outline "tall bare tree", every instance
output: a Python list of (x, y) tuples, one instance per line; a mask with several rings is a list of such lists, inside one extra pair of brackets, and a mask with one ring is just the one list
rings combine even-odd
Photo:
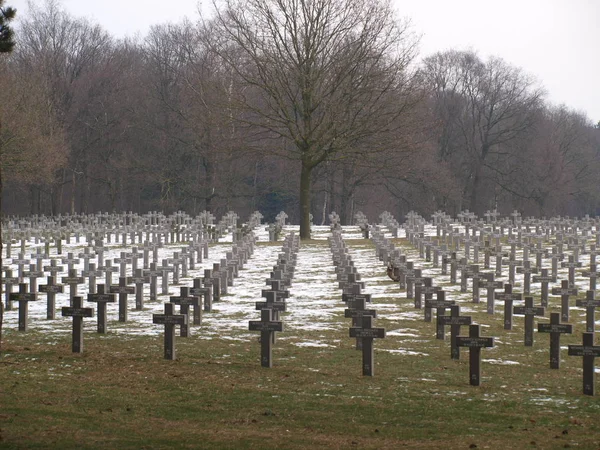
[(387, 144), (385, 134), (397, 125), (397, 118), (405, 111), (396, 104), (398, 91), (410, 85), (408, 67), (415, 55), (416, 41), (410, 33), (406, 22), (400, 21), (388, 0), (227, 0), (216, 6), (216, 29), (214, 47), (245, 84), (247, 93), (239, 98), (246, 112), (244, 121), (249, 125), (262, 127), (272, 138), (280, 140), (280, 152), (301, 162), (300, 185), (300, 238), (310, 239), (311, 185), (313, 169), (325, 161), (335, 158), (344, 152), (359, 149), (361, 141), (380, 134), (382, 147)]
[[(0, 54), (5, 53), (10, 53), (13, 49), (14, 46), (13, 31), (9, 23), (16, 17), (16, 10), (13, 8), (5, 6), (5, 0), (0, 0)], [(0, 266), (2, 266), (2, 253), (3, 249), (2, 234), (2, 200), (3, 188), (1, 170), (0, 168)], [(2, 299), (0, 299), (0, 350), (1, 352), (2, 338), (2, 329), (4, 310)], [(0, 270), (0, 286), (2, 286), (2, 273)], [(2, 123), (0, 121), (0, 131), (2, 127)], [(0, 167), (2, 167), (2, 162), (0, 158)]]
[(484, 62), (472, 51), (451, 51), (438, 53), (427, 58), (424, 63), (424, 74), (435, 100), (435, 109), (441, 126), (438, 138), (440, 159), (453, 163), (457, 175), (463, 183), (463, 196), (471, 210), (481, 213), (484, 206), (482, 199), (482, 188), (485, 182), (492, 182), (498, 158), (506, 157), (506, 146), (532, 129), (537, 113), (542, 105), (543, 92), (531, 77), (500, 59), (493, 56)]

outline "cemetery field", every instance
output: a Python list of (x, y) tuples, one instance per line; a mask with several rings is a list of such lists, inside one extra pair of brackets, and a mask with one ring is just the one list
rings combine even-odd
[[(117, 305), (108, 305), (107, 334), (96, 333), (96, 317), (84, 318), (84, 352), (72, 353), (72, 318), (46, 319), (46, 297), (30, 302), (28, 331), (19, 331), (16, 307), (5, 313), (0, 369), (0, 448), (118, 448), (303, 449), (308, 448), (415, 449), (600, 448), (600, 400), (582, 393), (582, 357), (566, 355), (568, 344), (582, 344), (586, 309), (572, 307), (569, 315), (574, 333), (561, 335), (560, 370), (549, 369), (549, 334), (534, 332), (533, 346), (524, 347), (524, 316), (514, 315), (512, 330), (504, 330), (503, 302), (496, 301), (496, 314), (487, 314), (484, 289), (479, 303), (471, 303), (471, 292), (464, 292), (402, 237), (389, 239), (446, 291), (446, 298), (461, 304), (461, 313), (481, 325), (481, 335), (495, 338), (494, 347), (481, 349), (481, 386), (469, 385), (469, 348), (461, 348), (459, 361), (450, 358), (450, 331), (446, 326), (445, 340), (436, 339), (436, 318), (425, 323), (423, 312), (397, 283), (390, 280), (371, 240), (363, 239), (357, 227), (343, 228), (344, 241), (372, 300), (368, 307), (378, 311), (373, 326), (385, 329), (385, 338), (374, 339), (374, 376), (362, 376), (362, 354), (349, 334), (351, 319), (344, 317), (345, 306), (332, 261), (328, 227), (316, 228), (313, 240), (301, 243), (285, 312), (280, 313), (283, 326), (272, 346), (272, 368), (261, 367), (260, 333), (248, 330), (248, 322), (262, 317), (255, 307), (282, 246), (259, 234), (253, 255), (211, 312), (203, 312), (202, 325), (192, 325), (190, 337), (175, 336), (176, 360), (164, 359), (164, 325), (152, 324), (152, 314), (162, 314), (164, 303), (232, 248), (231, 240), (210, 244), (210, 256), (153, 301), (146, 300), (142, 310), (135, 309), (132, 298), (127, 322), (118, 321)], [(550, 296), (548, 311), (560, 310), (561, 297)], [(115, 258), (124, 248), (115, 242), (104, 257)], [(66, 293), (56, 297), (58, 310), (70, 303)], [(84, 244), (72, 242), (64, 251), (79, 253)], [(177, 246), (165, 245), (160, 256), (169, 256)], [(516, 275), (515, 290), (521, 290), (523, 276)], [(549, 312), (534, 322), (549, 323)], [(540, 287), (534, 286), (531, 296), (538, 297)], [(461, 336), (468, 335), (468, 327), (462, 326)], [(282, 238), (293, 228), (284, 227)]]
[[(481, 387), (468, 386), (468, 362), (449, 360), (447, 343), (426, 339), (431, 330), (423, 324), (411, 324), (411, 331), (424, 337), (413, 349), (428, 355), (396, 355), (391, 337), (377, 342), (375, 377), (363, 377), (360, 372), (361, 357), (350, 339), (331, 331), (318, 333), (319, 339), (337, 344), (328, 348), (299, 347), (290, 339), (278, 338), (274, 352), (275, 365), (271, 370), (259, 367), (257, 340), (202, 339), (195, 337), (177, 340), (178, 360), (162, 360), (162, 341), (156, 337), (89, 336), (84, 354), (73, 356), (68, 335), (49, 346), (43, 333), (31, 332), (23, 336), (11, 331), (6, 333), (5, 352), (9, 354), (0, 362), (0, 448), (327, 448), (597, 448), (600, 431), (598, 399), (580, 394), (581, 376), (578, 361), (566, 361), (560, 372), (547, 369), (546, 341), (521, 354), (502, 346), (492, 357), (498, 360), (515, 361), (520, 365), (483, 364), (483, 381)], [(377, 324), (393, 330), (393, 321), (379, 320)]]

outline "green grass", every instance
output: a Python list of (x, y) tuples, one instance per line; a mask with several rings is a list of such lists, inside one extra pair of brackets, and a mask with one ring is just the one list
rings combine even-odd
[[(86, 336), (86, 352), (80, 356), (71, 354), (69, 336), (64, 336), (57, 345), (38, 344), (44, 339), (35, 332), (21, 333), (8, 330), (5, 334), (5, 354), (0, 363), (0, 448), (304, 448), (313, 447), (350, 448), (501, 448), (560, 448), (571, 446), (596, 449), (600, 441), (600, 401), (581, 395), (580, 359), (564, 362), (565, 367), (558, 371), (547, 369), (547, 353), (538, 351), (548, 343), (539, 343), (532, 349), (517, 348), (495, 353), (494, 358), (514, 359), (523, 363), (515, 367), (483, 363), (483, 384), (479, 387), (469, 387), (466, 353), (460, 362), (449, 360), (447, 342), (428, 340), (421, 349), (430, 356), (400, 356), (384, 351), (377, 352), (375, 377), (361, 377), (361, 353), (353, 349), (353, 339), (344, 339), (337, 348), (301, 348), (281, 334), (275, 346), (273, 369), (260, 368), (257, 341), (204, 340), (197, 337), (177, 339), (178, 361), (162, 360), (162, 339), (154, 337), (132, 337), (124, 340), (116, 334), (100, 339), (91, 331)], [(377, 349), (394, 348), (393, 338), (377, 341)], [(377, 325), (391, 327), (384, 319)]]
[[(484, 303), (472, 314), (474, 322), (487, 325), (481, 334), (498, 338), (496, 348), (482, 350), (482, 359), (513, 361), (515, 366), (482, 362), (482, 384), (478, 387), (469, 386), (468, 350), (461, 350), (461, 361), (450, 360), (449, 342), (435, 339), (434, 324), (416, 320), (392, 320), (381, 313), (375, 324), (389, 331), (406, 330), (417, 337), (392, 335), (375, 341), (375, 377), (361, 376), (361, 357), (347, 331), (350, 321), (342, 317), (343, 303), (334, 318), (345, 327), (340, 331), (321, 330), (306, 333), (286, 324), (286, 332), (278, 334), (273, 353), (274, 368), (260, 368), (258, 334), (232, 330), (229, 337), (238, 339), (203, 338), (203, 327), (193, 327), (192, 338), (176, 338), (177, 361), (163, 360), (162, 337), (118, 334), (97, 335), (92, 327), (86, 327), (84, 354), (72, 355), (69, 333), (45, 335), (31, 324), (27, 334), (5, 328), (0, 368), (0, 449), (74, 448), (117, 448), (156, 449), (171, 448), (260, 449), (352, 448), (363, 449), (435, 448), (452, 449), (517, 449), (600, 448), (600, 399), (582, 395), (581, 357), (569, 357), (563, 348), (561, 370), (549, 370), (549, 336), (536, 333), (534, 347), (523, 347), (523, 317), (515, 317), (513, 331), (503, 331), (502, 310), (492, 317), (486, 314)], [(582, 312), (572, 311), (575, 334), (561, 337), (561, 345), (581, 343)], [(379, 300), (397, 305), (400, 311), (410, 312), (414, 301), (399, 297)], [(309, 338), (328, 343), (330, 347), (304, 347), (295, 345)], [(399, 349), (418, 354), (393, 353)]]

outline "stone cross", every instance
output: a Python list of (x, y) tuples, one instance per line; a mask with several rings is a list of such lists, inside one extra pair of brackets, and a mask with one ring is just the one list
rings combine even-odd
[(150, 269), (145, 273), (150, 279), (150, 301), (157, 301), (157, 278), (163, 274), (163, 271), (158, 269), (155, 262), (150, 263)]
[(600, 299), (595, 299), (595, 291), (589, 289), (586, 293), (586, 299), (582, 300), (576, 300), (576, 306), (585, 307), (586, 309), (586, 332), (595, 332), (595, 309), (600, 307)]
[(30, 260), (25, 258), (25, 257), (24, 253), (19, 253), (17, 258), (16, 258), (12, 260), (12, 264), (17, 264), (18, 268), (18, 276), (20, 284), (22, 282), (24, 278), (24, 273), (23, 275), (25, 264), (29, 264)]
[(164, 358), (170, 360), (176, 360), (175, 341), (175, 326), (187, 326), (188, 320), (188, 315), (174, 315), (174, 303), (166, 303), (164, 306), (164, 314), (153, 314), (153, 324), (161, 324), (165, 326), (164, 345)]
[(571, 334), (573, 329), (572, 324), (560, 324), (560, 313), (551, 313), (550, 323), (538, 323), (538, 332), (550, 333), (550, 369), (559, 369), (560, 365), (560, 334)]
[(480, 325), (472, 324), (469, 327), (469, 337), (458, 336), (456, 339), (456, 345), (460, 347), (465, 347), (469, 348), (469, 357), (470, 385), (479, 386), (480, 382), (481, 349), (485, 347), (494, 347), (494, 337), (480, 337)]
[(458, 360), (460, 357), (460, 348), (457, 344), (456, 338), (460, 335), (460, 327), (464, 325), (470, 325), (473, 319), (469, 316), (460, 316), (460, 305), (450, 305), (450, 316), (438, 316), (438, 322), (442, 327), (450, 325), (451, 342), (450, 340), (451, 354), (451, 358)]
[(260, 341), (261, 345), (261, 366), (264, 367), (271, 368), (273, 364), (272, 361), (272, 333), (277, 332), (283, 332), (283, 323), (280, 321), (272, 321), (272, 309), (261, 309), (261, 321), (249, 321), (249, 331), (260, 331), (261, 333)]
[(213, 269), (204, 269), (204, 276), (203, 280), (204, 284), (209, 283), (212, 285), (213, 297), (213, 301), (216, 302), (220, 300), (220, 285), (221, 283), (220, 278), (217, 274), (213, 274)]
[(600, 276), (600, 272), (597, 268), (597, 264), (593, 263), (589, 265), (591, 266), (589, 271), (583, 271), (582, 274), (585, 278), (586, 277), (590, 278), (589, 289), (591, 291), (595, 291), (596, 289), (596, 281), (599, 276)]
[(517, 273), (523, 274), (524, 278), (523, 288), (523, 292), (526, 296), (530, 294), (531, 284), (531, 274), (538, 274), (538, 267), (531, 267), (531, 261), (525, 260), (522, 266), (516, 269)]
[(27, 292), (28, 287), (26, 283), (19, 283), (19, 293), (9, 293), (10, 300), (19, 302), (18, 315), (18, 331), (27, 331), (28, 327), (28, 304), (30, 301), (34, 301), (38, 300), (36, 293), (31, 293)]
[(96, 263), (87, 263), (88, 268), (82, 272), (82, 277), (88, 277), (89, 282), (88, 283), (88, 292), (92, 293), (96, 291), (96, 278), (102, 276), (104, 272), (96, 269)]
[(194, 278), (193, 282), (193, 286), (191, 290), (190, 289), (190, 294), (198, 297), (202, 296), (204, 300), (203, 307), (204, 312), (212, 312), (212, 302), (213, 298), (212, 289), (212, 284), (208, 281), (203, 282), (202, 278)]
[(75, 296), (72, 300), (72, 306), (62, 308), (62, 317), (73, 317), (72, 346), (72, 353), (83, 353), (83, 317), (91, 317), (95, 314), (93, 308), (83, 308), (83, 299), (79, 296)]
[(561, 267), (564, 268), (568, 268), (568, 280), (572, 286), (575, 284), (575, 268), (581, 267), (582, 263), (575, 260), (574, 256), (570, 254), (568, 262), (561, 262)]
[(89, 293), (87, 297), (88, 302), (93, 302), (97, 303), (97, 332), (101, 334), (106, 334), (107, 314), (107, 303), (116, 302), (116, 294), (106, 293), (105, 290), (105, 285), (101, 284), (97, 286), (97, 293)]
[(133, 272), (133, 276), (127, 278), (127, 284), (135, 284), (136, 306), (136, 310), (143, 310), (143, 285), (150, 282), (150, 278), (143, 273), (143, 269), (139, 269), (135, 268)]
[[(440, 288), (436, 286), (433, 286), (431, 277), (423, 277), (423, 283), (415, 285), (415, 295), (414, 304), (415, 308), (420, 309), (422, 306), (422, 298), (424, 297), (425, 302), (433, 298), (433, 294), (437, 292)], [(431, 309), (427, 310), (427, 307), (425, 310), (425, 321), (431, 322)]]
[(425, 280), (421, 275), (421, 269), (412, 269), (412, 274), (407, 271), (406, 280), (406, 299), (414, 299), (414, 287), (416, 284), (420, 284)]
[(541, 274), (538, 276), (534, 276), (532, 280), (535, 283), (541, 283), (541, 306), (546, 307), (548, 306), (548, 292), (549, 294), (548, 284), (551, 282), (556, 282), (556, 278), (548, 275), (548, 269), (541, 269)]
[[(170, 302), (176, 304), (180, 305), (180, 313), (189, 317), (189, 307), (193, 306), (200, 310), (199, 305), (200, 299), (196, 296), (190, 295), (189, 291), (189, 287), (180, 287), (180, 296), (170, 296)], [(184, 325), (181, 325), (180, 334), (181, 337), (190, 337), (189, 323)]]
[(350, 327), (349, 337), (362, 338), (362, 369), (363, 376), (374, 376), (374, 361), (373, 338), (385, 338), (385, 329), (381, 328), (372, 328), (372, 321), (373, 317), (369, 315), (362, 316), (361, 327)]
[(55, 319), (55, 297), (57, 293), (64, 293), (64, 286), (60, 284), (56, 284), (56, 276), (47, 276), (47, 285), (39, 285), (39, 292), (47, 294), (47, 319)]
[(12, 292), (12, 285), (19, 285), (19, 277), (13, 277), (13, 273), (11, 269), (7, 269), (5, 272), (5, 275), (2, 280), (5, 285), (5, 305), (7, 311), (12, 309), (12, 301), (10, 295)]
[(70, 300), (72, 305), (73, 297), (77, 296), (78, 286), (80, 284), (84, 284), (85, 282), (84, 278), (77, 275), (77, 269), (70, 269), (67, 277), (62, 277), (62, 283), (68, 284), (70, 288), (69, 293), (70, 291)]
[(516, 300), (522, 300), (522, 293), (513, 293), (512, 286), (510, 283), (504, 284), (504, 292), (502, 293), (495, 292), (495, 299), (504, 301), (504, 330), (512, 330), (512, 325), (513, 303)]
[[(366, 297), (362, 296), (354, 299), (347, 302), (348, 307), (344, 312), (346, 318), (352, 318), (352, 327), (360, 327), (362, 323), (362, 317), (366, 315), (376, 318), (377, 316), (376, 310), (366, 308), (367, 301)], [(362, 338), (356, 338), (356, 349), (362, 349)]]
[(120, 278), (124, 278), (126, 277), (127, 269), (127, 265), (132, 263), (132, 259), (129, 257), (127, 252), (121, 252), (119, 258), (115, 258), (114, 261), (115, 263), (119, 264), (120, 268), (119, 274)]
[(37, 290), (37, 278), (40, 278), (44, 276), (44, 272), (41, 270), (37, 270), (37, 265), (35, 264), (30, 264), (30, 270), (22, 273), (24, 274), (22, 275), (29, 277), (30, 281), (29, 286), (31, 291), (34, 292)]
[(75, 264), (79, 264), (80, 260), (79, 258), (75, 258), (73, 254), (74, 253), (68, 253), (66, 258), (62, 258), (61, 261), (62, 264), (67, 264), (69, 274), (74, 268)]
[(583, 356), (583, 393), (586, 395), (594, 395), (595, 390), (594, 387), (594, 378), (595, 374), (594, 359), (600, 356), (600, 346), (594, 346), (594, 332), (585, 332), (583, 335), (583, 345), (568, 345), (568, 355), (573, 356)]
[(494, 291), (503, 287), (503, 283), (500, 281), (494, 281), (494, 273), (488, 273), (485, 278), (479, 279), (479, 287), (487, 289), (487, 314), (494, 314), (495, 308), (494, 301), (495, 293)]
[(113, 285), (109, 286), (109, 293), (119, 294), (119, 322), (126, 322), (128, 314), (127, 300), (128, 294), (135, 294), (135, 287), (131, 286), (127, 286), (127, 277), (119, 277), (119, 285)]
[(443, 316), (445, 314), (445, 310), (455, 304), (455, 301), (445, 299), (445, 291), (439, 289), (436, 293), (436, 300), (425, 300), (425, 321), (427, 322), (432, 320), (432, 308), (436, 308), (436, 339), (444, 340), (444, 325), (439, 321), (439, 317)]
[(578, 295), (578, 289), (572, 285), (569, 280), (561, 280), (561, 288), (552, 288), (552, 295), (561, 295), (561, 320), (565, 321), (569, 321), (569, 297), (572, 295)]
[(534, 318), (536, 316), (545, 316), (545, 307), (534, 307), (533, 301), (534, 303), (533, 297), (527, 296), (525, 298), (525, 306), (520, 306), (512, 308), (515, 315), (525, 315), (524, 338), (524, 346), (533, 346), (533, 340)]
[(112, 260), (108, 259), (104, 262), (104, 265), (98, 267), (98, 270), (104, 272), (105, 274), (105, 285), (107, 286), (111, 286), (112, 284), (112, 274), (118, 272), (119, 270), (116, 266), (112, 266)]

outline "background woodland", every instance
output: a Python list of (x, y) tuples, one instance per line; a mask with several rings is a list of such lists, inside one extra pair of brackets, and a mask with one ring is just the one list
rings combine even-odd
[[(544, 89), (532, 76), (498, 58), (482, 59), (475, 51), (451, 50), (429, 55), (418, 54), (418, 40), (408, 23), (389, 15), (384, 2), (322, 0), (311, 2), (282, 0), (275, 16), (265, 9), (270, 1), (225, 2), (214, 18), (192, 18), (184, 23), (155, 25), (145, 37), (117, 40), (93, 22), (67, 14), (56, 0), (45, 1), (26, 14), (19, 12), (13, 53), (0, 57), (0, 146), (4, 215), (87, 213), (99, 211), (186, 211), (192, 215), (206, 209), (218, 215), (233, 209), (243, 217), (259, 209), (269, 222), (282, 209), (298, 224), (303, 192), (315, 224), (323, 223), (331, 211), (336, 211), (345, 225), (359, 209), (374, 220), (384, 209), (399, 218), (412, 209), (426, 216), (439, 208), (453, 215), (466, 208), (480, 215), (488, 209), (542, 216), (600, 214), (600, 124), (593, 124), (585, 114), (546, 102)], [(284, 7), (295, 4), (326, 8), (332, 21), (319, 28), (320, 11), (308, 10), (293, 24)], [(352, 21), (351, 33), (338, 34), (345, 19)], [(325, 29), (330, 47), (318, 45)], [(268, 30), (286, 30), (280, 41)]]

